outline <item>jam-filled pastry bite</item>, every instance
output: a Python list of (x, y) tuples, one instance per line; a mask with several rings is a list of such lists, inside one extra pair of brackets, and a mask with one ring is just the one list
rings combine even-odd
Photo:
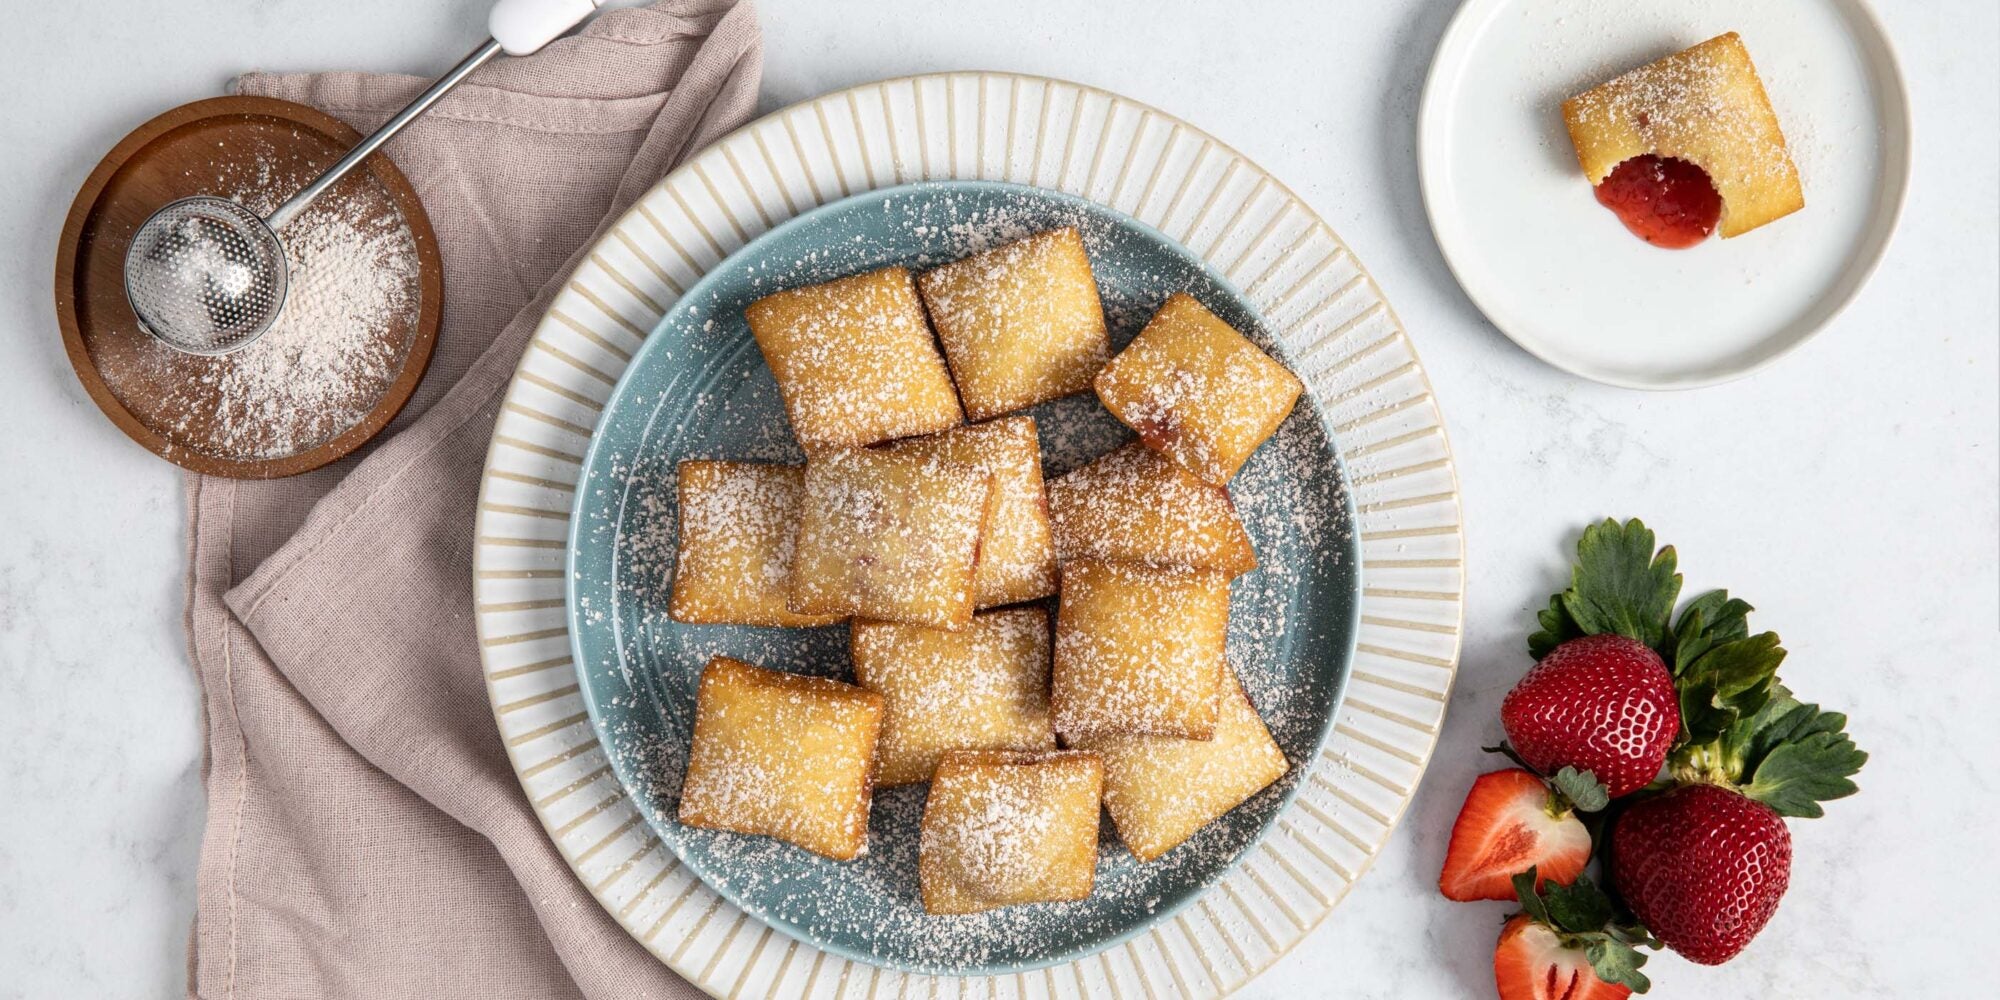
[(979, 545), (993, 477), (976, 468), (918, 452), (837, 449), (810, 455), (806, 469), (800, 519), (788, 587), (787, 607), (796, 614), (850, 616), (952, 629), (965, 628), (971, 621)]
[(1298, 378), (1187, 293), (1172, 294), (1134, 340), (1097, 375), (1094, 384), (1101, 403), (1144, 442), (1202, 482), (1222, 487), (1286, 418), (1304, 387)]
[(945, 754), (936, 768), (921, 821), (918, 864), (921, 895), (926, 912), (935, 915), (968, 914), (1005, 906), (1086, 899), (1094, 887), (1103, 768), (1097, 755), (1079, 752), (1028, 753), (956, 751)]
[(1798, 210), (1805, 205), (1799, 175), (1762, 83), (1739, 36), (1732, 31), (1646, 65), (1564, 101), (1563, 112), (1583, 172), (1598, 191), (1599, 200), (1614, 210), (1634, 233), (1657, 245), (1679, 248), (1698, 243), (1718, 226), (1724, 239), (1740, 235)]
[(709, 661), (699, 681), (693, 736), (678, 809), (679, 821), (690, 826), (770, 836), (836, 860), (852, 860), (864, 852), (872, 788), (872, 762), (884, 705), (881, 695), (829, 679), (789, 674), (718, 656)]
[(882, 450), (931, 456), (977, 468), (993, 476), (993, 489), (974, 580), (974, 605), (980, 609), (1048, 597), (1056, 591), (1056, 558), (1041, 467), (1039, 436), (1034, 418), (1023, 415), (959, 427), (936, 435), (909, 439), (882, 446)]
[(1090, 381), (1109, 356), (1109, 340), (1098, 292), (1082, 239), (1075, 228), (1040, 233), (929, 271), (918, 277), (918, 287), (941, 342), (969, 419), (977, 421), (1090, 389)]
[(1146, 862), (1161, 856), (1286, 773), (1289, 764), (1231, 672), (1226, 671), (1217, 692), (1217, 715), (1213, 738), (1206, 741), (1153, 737), (1102, 737), (1077, 740), (1074, 747), (1099, 753), (1105, 761), (1105, 806), (1122, 841), (1136, 858)]
[(1228, 577), (1220, 572), (1077, 560), (1064, 563), (1052, 670), (1051, 713), (1057, 734), (1068, 743), (1099, 736), (1153, 735), (1202, 740), (1211, 738), (1215, 727), (1217, 685), (1225, 667), (1229, 596)]
[(1257, 558), (1227, 489), (1199, 482), (1142, 443), (1132, 442), (1048, 483), (1047, 492), (1059, 560), (1090, 559), (1214, 570), (1232, 577), (1256, 568)]
[(683, 623), (799, 627), (825, 625), (842, 620), (840, 615), (798, 615), (787, 608), (787, 585), (793, 553), (805, 467), (742, 462), (693, 460), (680, 462), (677, 471), (679, 534), (670, 602), (670, 616)]
[(885, 714), (877, 751), (877, 786), (886, 787), (930, 780), (940, 756), (951, 750), (1055, 750), (1056, 742), (1049, 715), (1050, 632), (1047, 613), (1039, 608), (996, 610), (975, 615), (969, 628), (954, 632), (919, 626), (857, 620), (852, 627), (851, 651), (857, 683), (885, 698)]
[(748, 325), (778, 385), (794, 434), (808, 453), (830, 447), (859, 447), (895, 438), (938, 432), (963, 422), (962, 411), (943, 358), (939, 355), (909, 272), (898, 266), (777, 293), (753, 301), (745, 310)]

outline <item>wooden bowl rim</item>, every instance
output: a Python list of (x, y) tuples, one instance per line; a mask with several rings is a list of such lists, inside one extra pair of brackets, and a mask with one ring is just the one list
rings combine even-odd
[(352, 146), (362, 138), (358, 130), (310, 106), (270, 97), (235, 95), (200, 100), (171, 109), (137, 127), (110, 150), (86, 179), (72, 203), (59, 239), (54, 280), (55, 308), (69, 360), (80, 382), (96, 404), (127, 436), (160, 457), (197, 473), (240, 479), (272, 479), (300, 474), (326, 465), (348, 455), (382, 431), (409, 401), (430, 364), (440, 326), (443, 289), (442, 265), (435, 234), (414, 187), (386, 155), (371, 156), (362, 166), (385, 187), (413, 236), (419, 264), (420, 298), (416, 334), (401, 371), (362, 420), (337, 436), (307, 451), (270, 459), (240, 460), (199, 452), (166, 437), (139, 420), (115, 395), (88, 353), (76, 308), (76, 276), (84, 225), (98, 207), (103, 190), (136, 154), (170, 131), (211, 118), (250, 116), (274, 118), (318, 132), (341, 146)]

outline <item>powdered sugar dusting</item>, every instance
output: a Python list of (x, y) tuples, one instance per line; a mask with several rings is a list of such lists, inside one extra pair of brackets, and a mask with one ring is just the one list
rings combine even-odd
[(962, 412), (944, 361), (937, 351), (908, 270), (889, 268), (773, 293), (747, 306), (747, 318), (785, 399), (793, 431), (808, 448), (869, 445), (888, 439), (945, 430), (961, 422)]
[(1757, 77), (1744, 60), (1741, 44), (1733, 36), (1723, 36), (1629, 71), (1576, 96), (1564, 108), (1574, 123), (1616, 123), (1678, 144), (1697, 134), (1708, 153), (1701, 164), (1727, 196), (1732, 190), (1781, 180), (1792, 184), (1797, 172)]
[[(600, 425), (601, 449), (583, 484), (577, 595), (607, 615), (577, 632), (580, 669), (599, 703), (603, 737), (625, 784), (655, 830), (710, 883), (758, 918), (848, 952), (912, 968), (946, 971), (1048, 961), (1086, 949), (1191, 899), (1251, 844), (1292, 789), (1329, 720), (1352, 627), (1345, 596), (1354, 585), (1350, 515), (1325, 425), (1312, 406), (1301, 404), (1229, 484), (1235, 507), (1261, 564), (1232, 583), (1227, 656), (1292, 771), (1157, 860), (1140, 864), (1103, 825), (1094, 892), (1082, 901), (1014, 906), (959, 916), (927, 916), (918, 895), (917, 858), (925, 785), (880, 789), (873, 798), (868, 855), (852, 863), (833, 863), (772, 839), (688, 829), (672, 819), (686, 758), (694, 676), (711, 655), (724, 654), (774, 669), (850, 679), (848, 626), (785, 630), (679, 625), (666, 616), (674, 531), (673, 462), (691, 457), (796, 462), (803, 456), (786, 428), (776, 384), (748, 340), (740, 309), (763, 294), (894, 264), (920, 270), (1044, 230), (1073, 224), (1089, 250), (1115, 349), (1135, 335), (1171, 291), (1188, 290), (1275, 358), (1285, 359), (1265, 328), (1187, 257), (1099, 208), (1025, 189), (904, 188), (817, 218), (809, 233), (726, 262), (717, 277), (659, 332)], [(1132, 434), (1085, 393), (1035, 406), (1044, 476), (1059, 477), (1132, 442)]]
[(842, 449), (814, 457), (807, 466), (788, 602), (794, 611), (815, 614), (851, 614), (874, 619), (961, 629), (969, 622), (973, 608), (973, 575), (993, 477), (979, 469), (930, 454)]
[(923, 299), (948, 359), (963, 403), (972, 419), (978, 420), (1044, 401), (1090, 390), (1090, 381), (1109, 358), (1105, 320), (1083, 243), (1073, 228), (1040, 233), (927, 272), (918, 280)]
[[(174, 436), (193, 442), (204, 452), (236, 460), (268, 460), (302, 453), (324, 444), (362, 422), (400, 373), (415, 338), (421, 290), (419, 253), (412, 233), (386, 197), (352, 178), (320, 197), (280, 233), (289, 266), (289, 290), (282, 314), (268, 332), (243, 350), (219, 357), (187, 357), (155, 343), (144, 357), (148, 380), (163, 388), (162, 418)], [(230, 164), (222, 194), (263, 216), (313, 178), (302, 171), (276, 168), (268, 155)]]
[(1032, 416), (1012, 416), (954, 429), (941, 434), (908, 440), (888, 446), (891, 451), (931, 454), (972, 467), (992, 477), (993, 491), (980, 545), (974, 580), (975, 606), (984, 608), (1036, 599), (1053, 594), (1057, 587), (1055, 554), (1040, 458), (1037, 428)]
[(1048, 691), (1050, 659), (1049, 620), (1042, 607), (1005, 609), (976, 615), (970, 628), (959, 632), (865, 621), (853, 625), (852, 660), (858, 683), (885, 696), (885, 712), (877, 753), (878, 784), (888, 786), (927, 780), (944, 751), (956, 749), (1053, 750), (1056, 740), (1049, 719)]
[(1028, 754), (961, 751), (946, 755), (931, 786), (920, 836), (921, 883), (927, 909), (939, 914), (975, 913), (994, 907), (1085, 898), (1091, 893), (1099, 829), (1102, 763), (1094, 754), (1066, 752)]
[(1227, 489), (1196, 482), (1149, 448), (1135, 441), (1047, 484), (1050, 513), (1059, 554), (1064, 559), (1090, 558), (1135, 563), (1188, 566), (1237, 574), (1255, 568), (1255, 556)]
[(1052, 716), (1058, 733), (1066, 740), (1109, 734), (1160, 735), (1205, 739), (1213, 733), (1215, 688), (1223, 670), (1229, 609), (1228, 577), (1218, 572), (1078, 560), (1064, 564), (1052, 683)]

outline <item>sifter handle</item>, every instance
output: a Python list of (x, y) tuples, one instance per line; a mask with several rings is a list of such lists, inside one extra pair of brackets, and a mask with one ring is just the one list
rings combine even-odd
[(488, 25), (493, 36), (304, 189), (283, 204), (265, 220), (273, 231), (280, 231), (318, 197), (481, 66), (503, 52), (512, 55), (530, 55), (589, 16), (599, 5), (593, 0), (498, 0), (491, 12)]

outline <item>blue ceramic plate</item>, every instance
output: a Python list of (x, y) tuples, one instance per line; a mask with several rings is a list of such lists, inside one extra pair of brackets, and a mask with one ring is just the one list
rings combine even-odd
[[(676, 531), (675, 463), (694, 458), (800, 462), (775, 383), (742, 319), (743, 306), (765, 293), (894, 264), (925, 269), (1035, 231), (1067, 225), (1082, 231), (1113, 331), (1114, 349), (1129, 340), (1170, 292), (1186, 290), (1275, 354), (1273, 339), (1245, 300), (1185, 249), (1150, 227), (1091, 202), (1039, 189), (985, 182), (944, 182), (878, 190), (821, 207), (774, 228), (716, 266), (667, 313), (615, 388), (589, 447), (570, 536), (568, 610), (580, 685), (595, 729), (615, 769), (655, 832), (708, 885), (755, 917), (819, 948), (856, 960), (913, 972), (991, 975), (1061, 963), (1113, 945), (1168, 917), (1222, 875), (1292, 799), (1299, 765), (1309, 762), (1332, 725), (1353, 650), (1359, 594), (1358, 553), (1341, 465), (1322, 414), (1308, 397), (1232, 482), (1232, 491), (1261, 560), (1260, 569), (1234, 582), (1229, 637), (1230, 661), (1295, 770), (1159, 860), (1140, 865), (1121, 846), (1105, 821), (1096, 890), (1087, 901), (1009, 908), (971, 916), (929, 917), (919, 903), (916, 850), (925, 786), (886, 789), (874, 797), (868, 855), (852, 863), (835, 862), (771, 839), (683, 827), (675, 818), (699, 673), (711, 655), (725, 654), (763, 666), (850, 679), (846, 626), (793, 630), (679, 624), (667, 615)], [(1036, 407), (1047, 475), (1059, 475), (1129, 440), (1129, 433), (1086, 395)]]

